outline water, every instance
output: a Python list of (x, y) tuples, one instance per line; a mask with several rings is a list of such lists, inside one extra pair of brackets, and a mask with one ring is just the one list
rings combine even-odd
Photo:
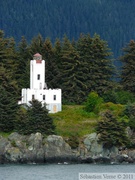
[(134, 173), (135, 171), (135, 164), (129, 165), (92, 165), (86, 164), (66, 165), (59, 165), (49, 164), (51, 165), (45, 164), (47, 165), (0, 165), (0, 180), (78, 180), (79, 178), (79, 173), (104, 173)]

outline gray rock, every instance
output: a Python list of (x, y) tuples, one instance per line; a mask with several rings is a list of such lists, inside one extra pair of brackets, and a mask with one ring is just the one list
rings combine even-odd
[(11, 142), (12, 141), (22, 141), (27, 137), (22, 135), (21, 135), (16, 132), (12, 133), (8, 136), (8, 138)]
[(8, 162), (13, 163), (43, 163), (47, 162), (54, 163), (61, 163), (66, 164), (74, 162), (75, 163), (127, 163), (131, 163), (135, 162), (135, 150), (131, 150), (127, 149), (119, 151), (117, 147), (113, 147), (109, 149), (104, 148), (103, 144), (98, 142), (98, 134), (94, 133), (87, 135), (83, 142), (79, 145), (78, 149), (74, 150), (72, 150), (70, 146), (65, 142), (61, 136), (51, 135), (46, 138), (43, 138), (42, 134), (37, 132), (37, 133), (29, 135), (30, 136), (23, 136), (17, 133), (13, 133), (7, 138), (0, 136), (0, 163), (4, 163)]
[(5, 138), (1, 137), (0, 140), (0, 155), (4, 155), (5, 151), (5, 148), (8, 146), (10, 146), (10, 143), (7, 138)]
[(103, 152), (103, 144), (102, 144), (98, 142), (99, 138), (98, 140), (98, 135), (95, 133), (91, 133), (93, 134), (87, 135), (87, 136), (84, 140), (84, 144), (88, 151), (91, 156), (91, 157), (100, 156)]
[(128, 152), (128, 156), (134, 160), (135, 160), (135, 149), (133, 150), (129, 150)]
[(5, 157), (7, 160), (7, 161), (15, 163), (18, 162), (20, 162), (23, 157), (23, 155), (21, 151), (18, 149), (20, 148), (12, 147), (8, 149), (7, 149), (5, 153)]
[(31, 134), (28, 139), (28, 147), (29, 145), (28, 149), (31, 150), (36, 151), (41, 148), (42, 148), (42, 139), (43, 141), (41, 133), (36, 132), (38, 133), (34, 134)]
[(72, 155), (71, 147), (65, 142), (61, 136), (52, 135), (48, 136), (45, 140), (44, 145), (45, 143), (44, 147), (45, 155), (46, 158), (51, 157), (62, 156), (60, 157), (64, 156), (68, 156)]

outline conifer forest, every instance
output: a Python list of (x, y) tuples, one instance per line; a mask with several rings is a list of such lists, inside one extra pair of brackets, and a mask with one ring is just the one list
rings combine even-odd
[[(27, 119), (24, 111), (19, 109), (17, 102), (21, 99), (21, 89), (30, 87), (29, 83), (30, 71), (30, 61), (35, 53), (40, 53), (45, 61), (46, 67), (45, 77), (48, 88), (62, 88), (62, 104), (71, 104), (82, 105), (87, 99), (90, 92), (95, 92), (106, 102), (125, 104), (135, 102), (135, 29), (135, 20), (134, 22), (135, 13), (134, 9), (135, 5), (135, 0), (115, 0), (111, 1), (105, 0), (56, 0), (40, 0), (40, 4), (38, 0), (9, 0), (2, 0), (0, 8), (0, 94), (0, 131), (4, 130), (8, 132), (13, 130), (15, 121), (20, 121), (20, 119)], [(54, 126), (50, 124), (50, 131), (54, 131)], [(46, 110), (41, 110), (42, 112), (46, 112)]]

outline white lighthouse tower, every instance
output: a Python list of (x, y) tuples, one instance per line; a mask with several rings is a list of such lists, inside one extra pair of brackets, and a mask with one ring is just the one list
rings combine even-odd
[(34, 59), (30, 61), (30, 89), (22, 89), (22, 98), (20, 104), (25, 104), (30, 105), (29, 101), (32, 101), (32, 99), (36, 99), (41, 102), (42, 102), (42, 104), (46, 103), (47, 107), (47, 108), (49, 111), (49, 113), (55, 113), (61, 111), (61, 89), (48, 89), (45, 80), (45, 60), (42, 60), (42, 56), (38, 53), (36, 53), (33, 58)]

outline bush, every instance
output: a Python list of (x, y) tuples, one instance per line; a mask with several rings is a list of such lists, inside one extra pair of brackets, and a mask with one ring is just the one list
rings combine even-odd
[(123, 114), (124, 109), (124, 105), (119, 104), (115, 104), (111, 102), (107, 102), (107, 103), (102, 104), (101, 109), (102, 111), (100, 112), (104, 111), (109, 110), (116, 116), (121, 116), (122, 112)]
[(87, 100), (85, 104), (84, 110), (88, 112), (91, 112), (98, 113), (100, 109), (102, 102), (103, 104), (103, 99), (101, 97), (100, 98), (96, 92), (91, 92), (88, 96)]

